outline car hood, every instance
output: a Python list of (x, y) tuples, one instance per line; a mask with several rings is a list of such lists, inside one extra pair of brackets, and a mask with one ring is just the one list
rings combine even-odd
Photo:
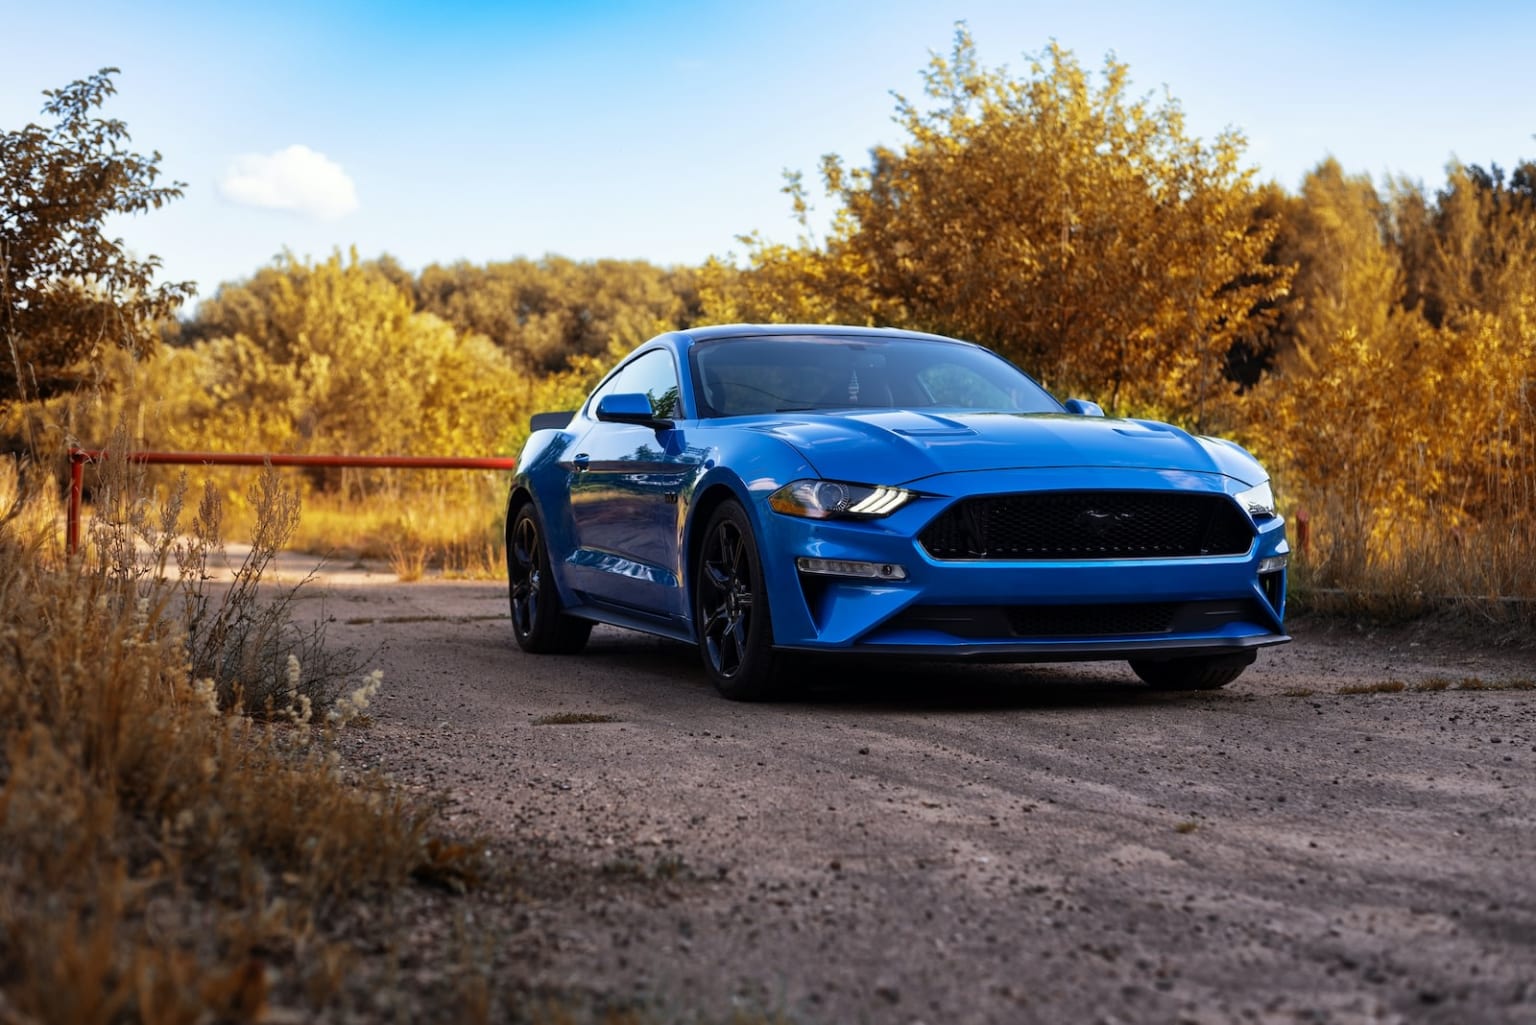
[(1157, 422), (1064, 414), (947, 412), (943, 415), (909, 410), (880, 410), (829, 415), (799, 414), (766, 422), (756, 427), (794, 446), (823, 478), (866, 483), (911, 484), (937, 474), (991, 470), (1084, 467), (1152, 469), (1223, 474), (1253, 486), (1268, 476), (1251, 456), (1231, 442), (1195, 436), (1175, 427)]

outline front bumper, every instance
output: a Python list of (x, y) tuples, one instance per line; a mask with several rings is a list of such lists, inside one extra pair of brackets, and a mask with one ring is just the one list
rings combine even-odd
[[(1283, 627), (1286, 570), (1273, 565), (1288, 553), (1283, 519), (1274, 516), (1255, 522), (1253, 544), (1242, 554), (1169, 558), (1007, 561), (933, 559), (916, 539), (922, 530), (956, 498), (931, 495), (879, 520), (806, 520), (761, 510), (765, 526), (762, 547), (777, 647), (793, 650), (1007, 661), (1063, 661), (1232, 654), (1289, 641)], [(877, 581), (800, 573), (795, 562), (799, 556), (900, 565), (906, 579)], [(1192, 485), (1229, 496), (1243, 486), (1225, 477), (1142, 471), (1120, 490), (1189, 490)], [(1082, 482), (1036, 472), (1029, 482), (1042, 489)], [(990, 480), (995, 493), (1018, 493), (1020, 481), (1006, 478)], [(974, 496), (985, 490), (957, 488), (959, 495)]]

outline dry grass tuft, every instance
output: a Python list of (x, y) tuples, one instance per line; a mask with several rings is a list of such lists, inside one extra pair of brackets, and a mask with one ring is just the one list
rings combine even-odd
[[(1434, 676), (1410, 683), (1396, 679), (1366, 683), (1342, 685), (1328, 693), (1351, 696), (1372, 694), (1433, 693), (1451, 690), (1474, 691), (1517, 691), (1536, 690), (1536, 678), (1512, 678), (1492, 680), (1469, 676), (1456, 680), (1442, 676)], [(1311, 688), (1299, 688), (1281, 691), (1283, 697), (1308, 697), (1318, 693)]]
[(538, 717), (532, 721), (532, 725), (567, 725), (612, 723), (620, 720), (614, 715), (603, 713), (563, 712)]
[(426, 545), (414, 540), (390, 542), (388, 559), (391, 570), (400, 582), (414, 582), (420, 580), (424, 574), (430, 553)]

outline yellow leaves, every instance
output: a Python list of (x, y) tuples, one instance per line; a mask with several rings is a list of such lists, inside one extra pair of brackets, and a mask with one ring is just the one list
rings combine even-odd
[(934, 57), (923, 77), (932, 110), (901, 100), (896, 117), (908, 134), (904, 147), (877, 149), (868, 168), (845, 172), (836, 157), (823, 160), (823, 183), (838, 208), (831, 239), (790, 248), (749, 239), (750, 269), (702, 291), (707, 319), (842, 320), (911, 326), (955, 334), (991, 345), (1035, 372), (1102, 396), (1107, 403), (1158, 401), (1192, 411), (1219, 392), (1219, 366), (1260, 302), (1284, 287), (1285, 271), (1264, 261), (1275, 226), (1260, 215), (1239, 162), (1241, 136), (1226, 134), (1209, 147), (1185, 137), (1177, 103), (1128, 99), (1128, 68), (1107, 60), (1101, 79), (1092, 80), (1070, 52), (1054, 43), (1036, 59), (1025, 81), (979, 65), (969, 32), (960, 28), (950, 55)]

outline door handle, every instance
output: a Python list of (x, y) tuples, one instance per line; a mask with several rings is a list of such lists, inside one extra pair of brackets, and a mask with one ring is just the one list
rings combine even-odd
[(588, 454), (584, 453), (578, 453), (573, 458), (573, 462), (577, 471), (586, 471), (589, 466), (590, 458)]

